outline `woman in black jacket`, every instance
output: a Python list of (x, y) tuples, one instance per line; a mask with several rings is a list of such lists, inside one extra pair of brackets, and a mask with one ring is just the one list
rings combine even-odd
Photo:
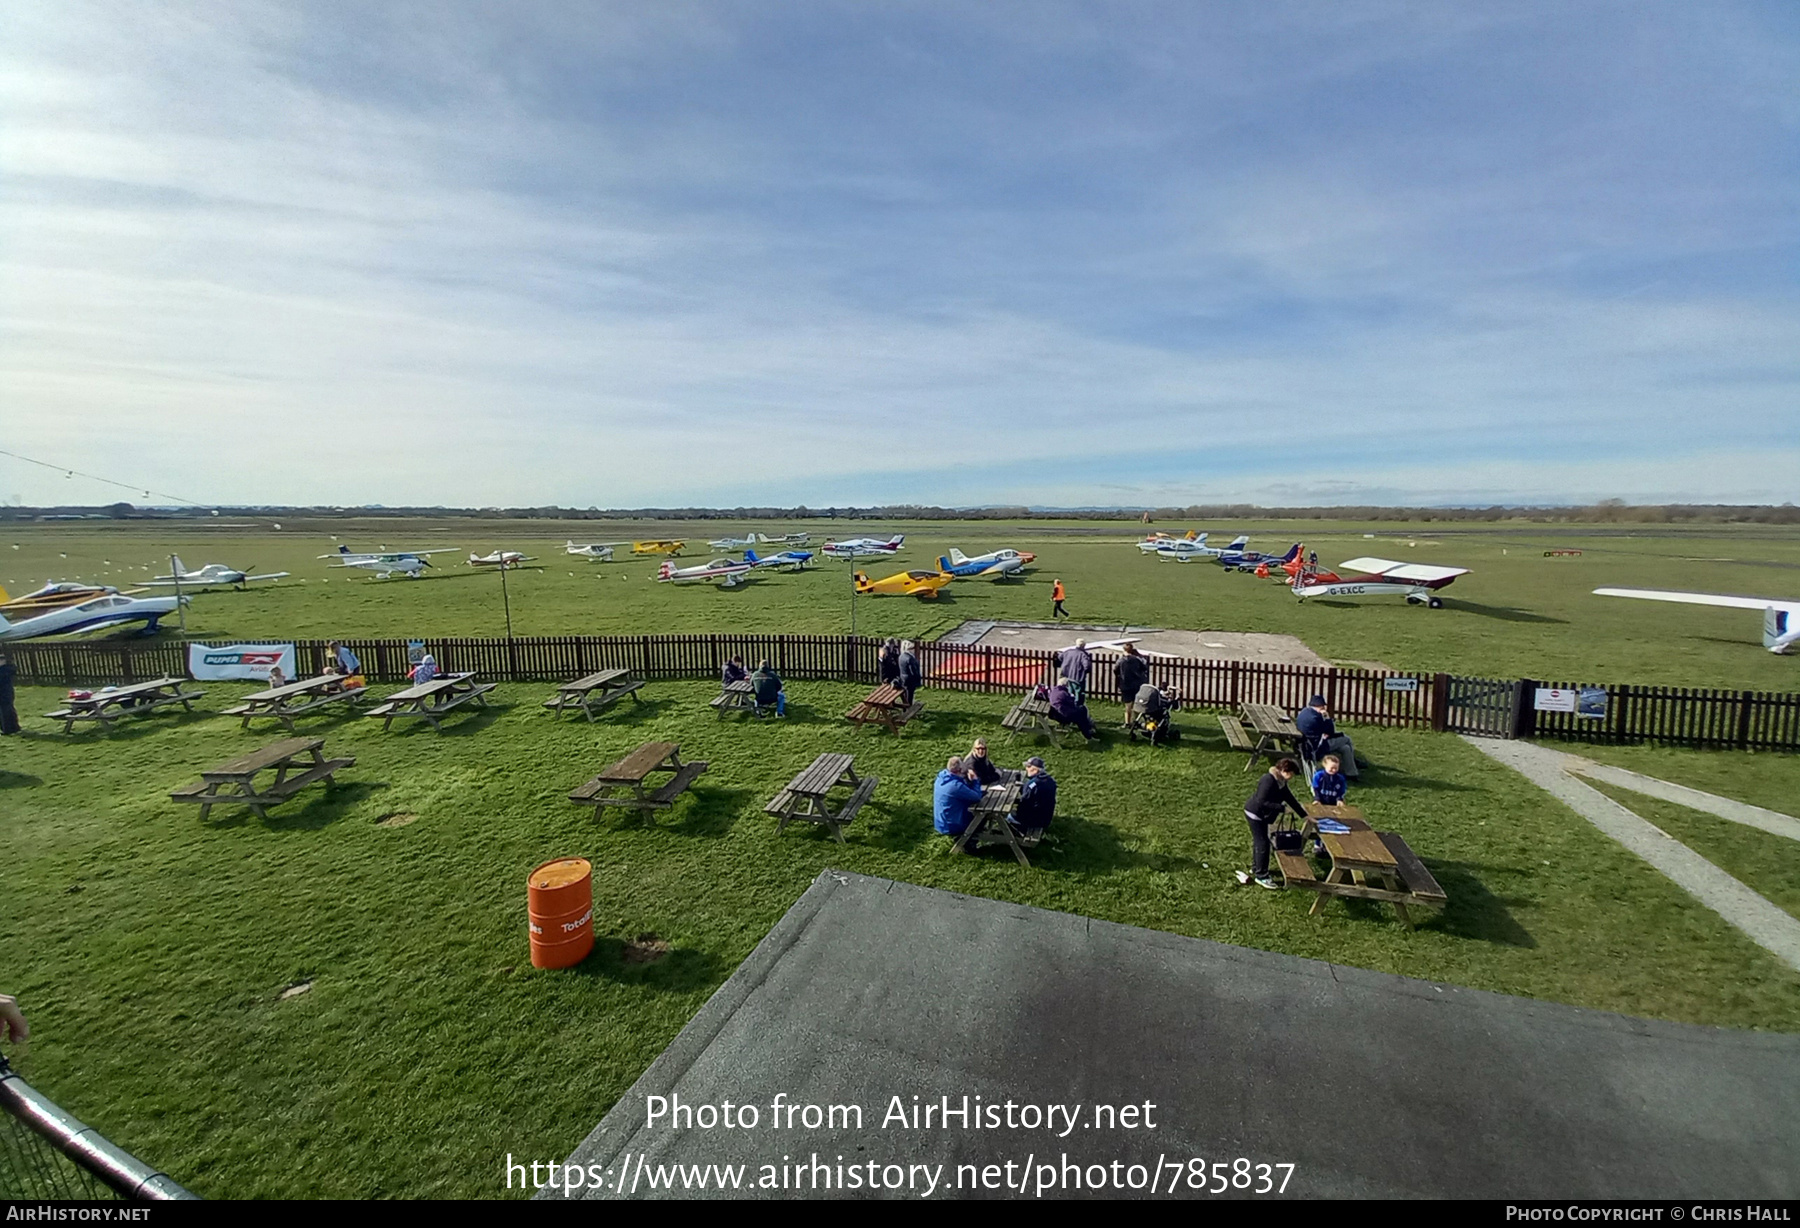
[(1114, 666), (1114, 675), (1125, 709), (1124, 727), (1129, 728), (1134, 714), (1134, 699), (1138, 692), (1149, 680), (1149, 664), (1136, 649), (1134, 644), (1127, 642), (1123, 647), (1121, 656)]
[(1305, 819), (1305, 811), (1292, 794), (1288, 783), (1299, 771), (1298, 763), (1283, 757), (1258, 782), (1255, 790), (1245, 805), (1245, 816), (1251, 830), (1253, 845), (1253, 865), (1251, 873), (1237, 872), (1237, 880), (1244, 885), (1253, 881), (1259, 886), (1273, 890), (1277, 888), (1268, 871), (1270, 847), (1269, 824), (1283, 815), (1284, 808), (1291, 809), (1299, 818)]
[(880, 683), (886, 685), (897, 685), (900, 678), (899, 660), (900, 646), (898, 639), (890, 637), (882, 645), (878, 654), (878, 675)]

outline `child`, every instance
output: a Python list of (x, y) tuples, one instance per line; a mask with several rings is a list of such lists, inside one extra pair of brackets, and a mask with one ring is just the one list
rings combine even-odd
[(1320, 761), (1320, 768), (1314, 773), (1310, 783), (1314, 798), (1323, 805), (1337, 805), (1343, 802), (1347, 792), (1348, 780), (1341, 772), (1341, 758), (1335, 754), (1325, 754)]

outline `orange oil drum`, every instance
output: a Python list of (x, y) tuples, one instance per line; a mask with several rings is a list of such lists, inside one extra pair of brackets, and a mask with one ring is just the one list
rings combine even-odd
[(550, 969), (573, 967), (587, 957), (593, 947), (591, 863), (581, 858), (560, 858), (541, 864), (528, 876), (528, 909), (531, 963), (534, 967)]

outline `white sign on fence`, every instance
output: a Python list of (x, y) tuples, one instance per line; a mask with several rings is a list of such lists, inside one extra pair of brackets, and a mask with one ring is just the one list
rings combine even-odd
[(1551, 688), (1536, 688), (1534, 706), (1536, 711), (1557, 712), (1576, 712), (1577, 692), (1571, 689)]
[(189, 644), (189, 673), (195, 680), (248, 680), (267, 681), (272, 668), (279, 665), (285, 675), (292, 681), (296, 667), (296, 652), (294, 644), (276, 644), (237, 645), (218, 647), (196, 644)]
[(1419, 679), (1411, 677), (1386, 677), (1383, 681), (1384, 690), (1392, 692), (1417, 692), (1419, 685)]

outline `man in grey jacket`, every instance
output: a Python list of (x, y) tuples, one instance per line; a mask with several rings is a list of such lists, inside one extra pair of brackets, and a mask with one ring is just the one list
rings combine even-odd
[(1085, 688), (1092, 666), (1092, 658), (1086, 647), (1086, 640), (1078, 638), (1074, 645), (1061, 651), (1056, 658), (1057, 673), (1066, 679), (1069, 690), (1076, 703), (1085, 704)]

